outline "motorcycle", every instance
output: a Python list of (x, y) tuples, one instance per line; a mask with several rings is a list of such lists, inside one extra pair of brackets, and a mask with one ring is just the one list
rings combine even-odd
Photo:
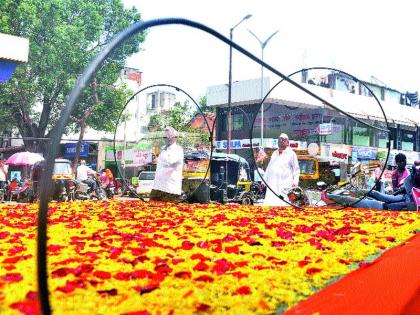
[(101, 187), (99, 180), (97, 177), (92, 178), (96, 181), (97, 188), (95, 192), (89, 185), (81, 181), (77, 180), (71, 180), (69, 190), (70, 188), (70, 199), (73, 200), (91, 200), (95, 199), (100, 200), (105, 200), (107, 197), (105, 190)]
[(10, 201), (14, 200), (18, 202), (33, 202), (35, 198), (31, 183), (29, 179), (25, 178), (21, 181), (18, 181), (14, 180), (7, 184), (4, 188), (4, 199)]
[(105, 192), (106, 198), (111, 199), (113, 199), (115, 194), (115, 191), (113, 182), (111, 182), (107, 184), (102, 186), (102, 188)]

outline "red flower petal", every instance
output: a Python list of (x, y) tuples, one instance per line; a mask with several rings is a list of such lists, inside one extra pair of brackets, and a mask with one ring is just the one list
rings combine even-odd
[(215, 280), (211, 277), (206, 275), (202, 275), (198, 277), (193, 280), (199, 281), (206, 282), (212, 282)]
[(14, 303), (10, 305), (11, 308), (20, 311), (22, 314), (27, 315), (39, 315), (41, 314), (40, 310), (40, 306), (38, 300), (36, 299), (34, 300)]
[(212, 271), (218, 274), (219, 275), (225, 274), (225, 273), (234, 266), (227, 260), (225, 259), (220, 259), (215, 262), (215, 266), (213, 266)]
[(23, 278), (23, 276), (19, 273), (8, 273), (10, 274), (6, 274), (2, 276), (1, 275), (1, 280), (2, 279), (7, 282), (10, 283), (20, 282)]
[(239, 279), (243, 278), (247, 278), (248, 276), (247, 274), (240, 272), (233, 272), (232, 275), (233, 276), (237, 277)]
[(228, 254), (229, 253), (239, 254), (239, 249), (240, 245), (234, 245), (236, 246), (226, 247), (225, 246), (225, 250)]
[(175, 259), (172, 259), (172, 264), (175, 265), (185, 261), (185, 259), (181, 258), (176, 258), (178, 259), (173, 258)]
[(102, 279), (109, 279), (111, 278), (111, 274), (110, 273), (106, 271), (102, 271), (98, 270), (93, 273), (94, 276), (99, 278)]
[(301, 261), (299, 261), (298, 264), (299, 267), (303, 267), (310, 263), (309, 261), (303, 260)]
[(151, 283), (144, 286), (137, 286), (133, 288), (141, 294), (149, 293), (159, 288), (159, 284), (155, 283)]
[(308, 268), (306, 271), (306, 274), (311, 275), (316, 274), (314, 273), (318, 273), (322, 271), (323, 270), (319, 268), (315, 268), (316, 267), (312, 268)]
[(178, 272), (173, 275), (177, 278), (186, 279), (190, 279), (192, 275), (192, 273), (187, 271), (180, 271), (182, 272)]
[(208, 270), (209, 267), (205, 262), (201, 261), (193, 268), (193, 270), (198, 271), (204, 271)]
[(247, 286), (243, 286), (239, 288), (234, 292), (234, 295), (247, 295), (251, 294), (251, 289)]
[(185, 250), (190, 250), (194, 247), (194, 243), (193, 243), (189, 241), (184, 241), (182, 244), (182, 248)]
[(197, 312), (207, 312), (211, 307), (210, 305), (202, 303), (200, 303), (195, 306)]

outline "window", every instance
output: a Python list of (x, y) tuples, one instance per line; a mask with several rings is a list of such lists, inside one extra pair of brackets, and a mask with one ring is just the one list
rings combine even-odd
[(300, 171), (301, 174), (309, 175), (308, 174), (312, 175), (316, 173), (316, 167), (315, 160), (306, 160), (300, 159), (299, 161), (298, 159)]
[(413, 151), (414, 149), (414, 139), (415, 141), (414, 133), (403, 131), (402, 136), (402, 148), (400, 149), (404, 150)]
[(232, 130), (242, 130), (244, 123), (244, 118), (242, 113), (238, 113), (240, 114), (232, 114)]
[(368, 146), (370, 145), (369, 132), (368, 128), (362, 127), (353, 127), (353, 139), (352, 143), (353, 145)]

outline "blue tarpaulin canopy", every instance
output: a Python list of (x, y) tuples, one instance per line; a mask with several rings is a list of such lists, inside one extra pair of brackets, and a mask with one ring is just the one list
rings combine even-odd
[(0, 83), (6, 82), (6, 81), (10, 79), (16, 69), (17, 63), (10, 61), (0, 60)]

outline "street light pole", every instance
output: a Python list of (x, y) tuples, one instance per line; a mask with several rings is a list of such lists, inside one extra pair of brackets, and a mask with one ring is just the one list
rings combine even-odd
[[(261, 60), (264, 61), (264, 50), (269, 41), (280, 31), (278, 30), (276, 31), (271, 34), (264, 42), (259, 39), (256, 34), (255, 34), (250, 30), (248, 29), (249, 33), (255, 37), (260, 44), (261, 48)], [(260, 147), (264, 150), (263, 140), (264, 138), (264, 133), (263, 129), (264, 121), (264, 103), (262, 103), (261, 106), (261, 116), (260, 114), (261, 120), (261, 126)], [(264, 68), (265, 67), (261, 66), (261, 72), (260, 89), (261, 101), (262, 101), (264, 97), (263, 90), (263, 80)]]
[[(232, 46), (230, 46), (229, 53), (229, 73), (228, 94), (228, 132), (227, 149), (227, 153), (230, 154), (231, 152), (231, 148), (230, 144), (231, 140), (232, 122), (231, 111), (231, 105), (232, 83)], [(233, 30), (238, 26), (244, 21), (248, 19), (253, 15), (249, 14), (244, 17), (235, 25), (231, 28), (230, 29), (230, 39), (232, 42), (233, 38)]]

